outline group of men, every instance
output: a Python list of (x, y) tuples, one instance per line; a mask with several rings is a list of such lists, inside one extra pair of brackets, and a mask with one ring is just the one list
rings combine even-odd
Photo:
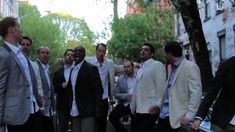
[[(126, 60), (123, 65), (124, 74), (119, 76), (115, 87), (115, 71), (120, 70), (110, 59), (105, 58), (107, 47), (102, 43), (98, 43), (96, 47), (96, 56), (87, 58), (85, 48), (81, 45), (65, 51), (64, 56), (63, 67), (54, 72), (53, 80), (49, 74), (49, 67), (48, 63), (50, 56), (50, 51), (47, 46), (43, 46), (38, 49), (37, 61), (33, 62), (28, 57), (32, 48), (32, 40), (28, 37), (22, 37), (20, 26), (16, 18), (10, 17), (5, 17), (0, 22), (0, 34), (4, 40), (3, 46), (0, 49), (0, 125), (6, 125), (9, 132), (21, 131), (40, 132), (54, 132), (53, 119), (55, 108), (59, 119), (59, 132), (67, 132), (70, 120), (73, 132), (105, 132), (107, 127), (107, 117), (117, 132), (128, 132), (119, 119), (126, 115), (131, 115), (131, 131), (136, 132), (152, 132), (157, 121), (157, 132), (176, 132), (182, 130), (184, 126), (188, 126), (192, 121), (192, 129), (198, 130), (201, 122), (205, 117), (209, 108), (218, 95), (212, 115), (212, 125), (214, 131), (226, 132), (230, 131), (234, 132), (235, 118), (235, 108), (233, 96), (234, 92), (232, 81), (235, 77), (234, 69), (235, 63), (234, 57), (222, 63), (217, 72), (213, 83), (201, 103), (202, 90), (200, 70), (196, 64), (187, 60), (183, 56), (182, 47), (177, 41), (168, 41), (164, 47), (164, 51), (167, 63), (171, 64), (171, 72), (167, 73), (164, 65), (159, 61), (154, 60), (155, 48), (149, 43), (144, 43), (140, 51), (141, 65), (136, 75), (134, 72), (134, 63), (130, 60)], [(109, 101), (113, 96), (118, 100), (118, 104), (108, 116), (109, 105)], [(56, 106), (54, 95), (56, 93)]]

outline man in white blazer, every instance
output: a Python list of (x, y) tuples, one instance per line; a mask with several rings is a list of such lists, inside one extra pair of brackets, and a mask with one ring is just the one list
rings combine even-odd
[(27, 57), (21, 50), (18, 43), (22, 40), (20, 25), (17, 21), (17, 18), (9, 17), (5, 17), (0, 22), (0, 34), (4, 40), (3, 47), (0, 48), (0, 125), (7, 125), (8, 132), (24, 131), (33, 132), (39, 131), (38, 126), (38, 117), (40, 116), (39, 109), (40, 104), (39, 101), (39, 95), (37, 89), (37, 81), (32, 67)]
[(178, 42), (174, 41), (170, 41), (165, 44), (164, 50), (167, 61), (172, 65), (172, 69), (166, 84), (164, 88), (164, 92), (162, 102), (162, 107), (160, 114), (160, 118), (158, 122), (158, 132), (173, 132), (178, 131), (182, 126), (187, 125), (193, 120), (199, 106), (202, 94), (202, 88), (199, 68), (196, 64), (185, 59), (182, 54), (182, 47)]
[(155, 53), (154, 48), (151, 44), (147, 43), (144, 43), (142, 47), (140, 52), (140, 56), (143, 62), (138, 72), (137, 71), (136, 81), (133, 94), (131, 108), (133, 114), (135, 114), (134, 118), (132, 122), (133, 130), (135, 132), (151, 132), (153, 129), (158, 116), (159, 110), (154, 111), (152, 110), (154, 106), (160, 105), (162, 97), (162, 93), (166, 79), (166, 73), (164, 65), (160, 62), (156, 61), (152, 58), (154, 54)]
[(105, 44), (103, 43), (98, 43), (96, 46), (96, 56), (92, 57), (88, 57), (87, 56), (86, 61), (98, 67), (99, 72), (102, 84), (103, 90), (103, 99), (101, 103), (102, 104), (101, 107), (101, 115), (98, 115), (96, 120), (97, 126), (97, 132), (106, 132), (106, 128), (108, 111), (109, 106), (108, 99), (108, 98), (112, 97), (114, 88), (115, 74), (115, 70), (117, 70), (112, 60), (105, 58), (106, 50), (107, 48)]

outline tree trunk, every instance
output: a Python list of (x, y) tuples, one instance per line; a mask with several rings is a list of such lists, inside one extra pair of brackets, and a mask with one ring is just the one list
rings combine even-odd
[(177, 10), (181, 13), (182, 19), (184, 23), (186, 30), (188, 34), (190, 43), (192, 47), (195, 59), (200, 69), (202, 81), (202, 86), (203, 92), (206, 92), (207, 89), (210, 84), (211, 84), (213, 76), (212, 73), (211, 65), (209, 59), (209, 53), (207, 47), (206, 41), (204, 35), (202, 27), (202, 25), (198, 9), (196, 0), (186, 0), (188, 1), (182, 0), (171, 0), (171, 1)]

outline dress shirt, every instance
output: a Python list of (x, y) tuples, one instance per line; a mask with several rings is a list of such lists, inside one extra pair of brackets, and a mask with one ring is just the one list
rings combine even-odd
[(230, 122), (230, 124), (235, 125), (235, 114)]
[(105, 62), (100, 63), (97, 59), (97, 57), (95, 63), (95, 64), (98, 68), (102, 84), (103, 90), (103, 97), (101, 98), (106, 99), (107, 99), (109, 95), (108, 92), (109, 94), (109, 84), (108, 86), (109, 80), (109, 73), (108, 64), (106, 60), (103, 61)]
[[(127, 94), (131, 94), (129, 95), (133, 94), (134, 78), (135, 77), (127, 77), (127, 88), (128, 86)], [(129, 100), (128, 102), (124, 102), (123, 104), (124, 106), (128, 106), (130, 104)]]
[(14, 45), (9, 43), (5, 41), (5, 43), (13, 52), (19, 60), (22, 66), (23, 66), (24, 72), (27, 78), (27, 80), (29, 84), (29, 88), (31, 103), (31, 108), (30, 113), (34, 113), (38, 111), (39, 110), (39, 106), (37, 105), (35, 97), (33, 93), (33, 89), (32, 84), (31, 76), (29, 68), (29, 61), (25, 55), (24, 55), (19, 47), (19, 44), (18, 46), (14, 46)]
[(151, 58), (147, 60), (142, 64), (140, 65), (140, 69), (138, 71), (136, 77), (138, 81), (141, 77), (144, 71), (145, 66), (149, 65), (151, 63), (151, 59), (153, 58)]
[(66, 82), (68, 82), (71, 70), (74, 66), (74, 65), (73, 63), (71, 67), (66, 67), (66, 65), (64, 65), (64, 75)]
[(84, 60), (80, 62), (80, 63), (73, 67), (71, 75), (71, 80), (73, 95), (72, 107), (70, 111), (70, 115), (73, 117), (78, 116), (79, 114), (77, 105), (75, 97), (75, 88), (76, 84), (77, 76), (82, 65), (84, 61)]
[(169, 116), (169, 95), (170, 89), (172, 85), (175, 75), (175, 74), (177, 70), (177, 69), (181, 63), (183, 59), (184, 58), (181, 58), (173, 64), (172, 69), (172, 70), (169, 77), (167, 90), (166, 94), (164, 98), (163, 107), (160, 113), (160, 118), (163, 119), (168, 116)]

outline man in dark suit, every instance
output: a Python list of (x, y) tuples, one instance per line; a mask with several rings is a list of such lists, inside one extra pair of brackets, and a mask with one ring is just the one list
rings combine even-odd
[(37, 89), (37, 81), (32, 67), (28, 59), (24, 53), (20, 49), (18, 44), (22, 39), (20, 26), (16, 18), (10, 17), (5, 17), (0, 22), (0, 34), (4, 40), (3, 47), (0, 48), (0, 125), (8, 124), (7, 125), (8, 132), (24, 131), (25, 132), (34, 132), (39, 131), (37, 128), (38, 123), (39, 109), (40, 104), (39, 101), (39, 95)]
[(58, 125), (58, 132), (66, 132), (68, 129), (69, 116), (69, 112), (65, 109), (66, 107), (64, 106), (68, 104), (68, 102), (66, 99), (67, 94), (66, 91), (67, 85), (69, 78), (71, 70), (73, 67), (73, 55), (74, 53), (72, 49), (67, 49), (64, 54), (64, 66), (58, 70), (54, 73), (53, 81), (53, 85), (55, 90), (56, 95), (57, 93), (56, 100), (56, 108), (59, 122)]
[(74, 50), (74, 57), (75, 65), (71, 73), (70, 78), (68, 83), (69, 101), (69, 110), (70, 114), (72, 117), (72, 131), (75, 132), (95, 132), (95, 117), (99, 114), (100, 110), (99, 110), (103, 92), (102, 85), (97, 67), (91, 64), (86, 62), (86, 60), (84, 60), (85, 56), (85, 49), (83, 46), (79, 45)]
[(199, 108), (194, 121), (193, 124), (193, 128), (195, 129), (199, 129), (200, 124), (203, 119), (205, 118), (210, 107), (213, 103), (215, 101), (214, 105), (213, 106), (213, 111), (211, 117), (211, 129), (216, 132), (235, 132), (235, 97), (234, 99), (235, 91), (234, 83), (235, 79), (235, 56), (228, 59), (221, 63), (219, 67), (213, 80), (212, 87), (207, 91), (205, 96)]

